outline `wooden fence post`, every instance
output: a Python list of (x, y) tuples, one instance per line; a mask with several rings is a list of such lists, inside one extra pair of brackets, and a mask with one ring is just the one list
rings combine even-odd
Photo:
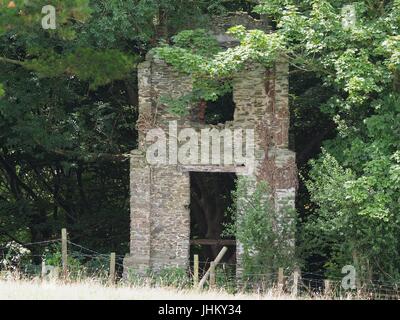
[[(225, 245), (221, 250), (217, 256), (214, 260), (215, 265), (216, 267), (221, 260), (228, 249)], [(199, 284), (198, 288), (200, 289), (203, 288), (204, 285), (206, 281), (210, 274), (211, 266), (204, 275), (200, 281)]]
[(46, 268), (45, 261), (46, 260), (42, 259), (41, 270), (41, 278), (44, 279), (46, 275)]
[(68, 275), (68, 266), (67, 257), (68, 259), (67, 252), (67, 229), (65, 228), (64, 227), (61, 231), (62, 239), (62, 265), (63, 275), (64, 279), (67, 279)]
[(193, 283), (194, 287), (197, 287), (199, 282), (199, 257), (198, 255), (194, 255), (193, 275)]
[(296, 269), (293, 273), (293, 280), (292, 295), (296, 297), (298, 294), (298, 289), (299, 275), (299, 271), (297, 270)]
[(116, 276), (115, 272), (116, 270), (116, 253), (114, 252), (112, 252), (110, 256), (110, 260), (109, 275), (109, 280), (110, 284), (115, 284)]
[(283, 268), (279, 268), (278, 271), (278, 287), (279, 291), (283, 291), (284, 283), (284, 273)]
[(213, 260), (210, 264), (210, 289), (214, 289), (215, 288), (216, 278), (215, 271), (215, 267), (216, 265), (214, 261)]

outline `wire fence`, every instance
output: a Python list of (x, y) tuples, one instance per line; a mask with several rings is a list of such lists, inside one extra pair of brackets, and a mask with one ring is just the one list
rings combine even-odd
[[(342, 285), (342, 278), (331, 276), (325, 280), (323, 273), (303, 271), (299, 272), (297, 280), (291, 270), (282, 270), (280, 275), (278, 271), (262, 272), (248, 272), (241, 274), (237, 272), (237, 264), (230, 262), (221, 262), (215, 270), (215, 286), (232, 292), (245, 291), (256, 292), (260, 294), (275, 290), (285, 294), (294, 294), (299, 297), (339, 299), (355, 298), (366, 299), (400, 299), (400, 283), (392, 281), (357, 279), (359, 284), (357, 289), (345, 290)], [(125, 273), (123, 278), (124, 267), (123, 262), (125, 255), (114, 253), (115, 261), (112, 261), (111, 254), (103, 253), (74, 242), (67, 240), (68, 248), (68, 271), (71, 278), (95, 277), (109, 280), (112, 263), (116, 271), (115, 278), (118, 284), (128, 282), (132, 284), (153, 286), (168, 285), (187, 288), (193, 287), (194, 275), (194, 260), (190, 259), (188, 271), (177, 268), (172, 268), (158, 273), (136, 274)], [(26, 243), (21, 245), (15, 243), (0, 247), (0, 278), (4, 278), (8, 274), (16, 270), (21, 277), (44, 277), (43, 267), (49, 265), (56, 268), (62, 268), (62, 259), (59, 250), (62, 244), (62, 239)], [(199, 260), (198, 265), (198, 272), (200, 280), (209, 269), (210, 260)], [(205, 288), (210, 287), (210, 282), (208, 278)]]

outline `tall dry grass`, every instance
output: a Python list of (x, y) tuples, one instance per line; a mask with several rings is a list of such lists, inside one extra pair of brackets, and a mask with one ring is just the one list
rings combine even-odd
[[(318, 300), (325, 300), (332, 299), (332, 296), (315, 293), (303, 293), (299, 296), (294, 296), (274, 288), (260, 294), (254, 293), (240, 293), (232, 294), (227, 292), (222, 289), (216, 290), (211, 290), (179, 289), (170, 287), (139, 285), (131, 285), (120, 281), (117, 285), (108, 285), (106, 279), (94, 278), (87, 278), (80, 280), (68, 281), (54, 280), (43, 280), (38, 277), (31, 279), (25, 278), (19, 274), (10, 274), (9, 272), (7, 276), (0, 275), (0, 300), (292, 300), (296, 299), (307, 300), (311, 299)], [(334, 298), (337, 299), (374, 299), (366, 293), (353, 294)], [(400, 299), (397, 295), (394, 299)]]
[(286, 294), (280, 294), (273, 290), (264, 294), (247, 294), (243, 293), (235, 294), (229, 294), (223, 290), (205, 291), (200, 291), (187, 289), (181, 290), (170, 288), (135, 287), (122, 284), (114, 286), (105, 285), (94, 279), (88, 279), (83, 281), (66, 283), (59, 281), (43, 281), (39, 279), (28, 280), (7, 279), (9, 280), (0, 280), (0, 299), (5, 300), (12, 300), (16, 299), (25, 300), (159, 300), (214, 300), (219, 299), (226, 300), (230, 300), (291, 299), (295, 298)]

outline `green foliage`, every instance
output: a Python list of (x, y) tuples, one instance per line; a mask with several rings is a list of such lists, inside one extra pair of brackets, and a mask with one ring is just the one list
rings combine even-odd
[[(85, 277), (95, 277), (98, 279), (107, 279), (109, 270), (109, 265), (110, 261), (109, 257), (100, 255), (96, 256), (88, 256), (77, 251), (70, 250), (68, 253), (68, 267), (69, 277), (73, 279)], [(62, 270), (62, 261), (61, 244), (56, 244), (45, 248), (43, 255), (43, 259), (46, 265), (56, 267)]]
[(155, 282), (156, 284), (162, 286), (166, 286), (178, 288), (182, 288), (186, 287), (190, 284), (190, 280), (185, 269), (180, 268), (176, 267), (171, 267), (169, 268), (165, 268), (161, 270), (159, 274), (156, 275)]
[(88, 22), (88, 35), (95, 38), (102, 47), (111, 47), (116, 48), (129, 47), (135, 51), (139, 50), (145, 52), (150, 48), (158, 44), (159, 40), (165, 40), (169, 37), (186, 28), (194, 28), (198, 25), (203, 23), (209, 19), (205, 14), (208, 10), (209, 5), (217, 0), (186, 1), (174, 0), (138, 0), (130, 1), (108, 0), (102, 0), (98, 1), (92, 1), (91, 6), (93, 11), (92, 15), (97, 19)]
[(69, 76), (76, 76), (81, 80), (90, 82), (90, 89), (95, 89), (100, 86), (105, 85), (113, 81), (126, 78), (132, 70), (136, 67), (137, 57), (127, 55), (117, 50), (111, 49), (101, 51), (90, 48), (79, 48), (68, 54), (61, 55), (53, 53), (49, 54), (45, 53), (43, 57), (33, 59), (22, 64), (28, 69), (34, 71), (41, 77), (57, 77), (64, 73)]
[[(42, 259), (45, 261), (46, 265), (57, 267), (61, 273), (62, 267), (62, 257), (61, 244), (55, 244), (47, 247), (43, 253)], [(83, 257), (73, 252), (69, 252), (67, 259), (69, 277), (73, 279), (78, 278), (84, 275), (85, 270), (84, 269)]]
[(205, 57), (211, 57), (220, 51), (220, 48), (217, 41), (209, 35), (207, 31), (203, 29), (197, 29), (193, 30), (185, 30), (172, 37), (172, 41), (177, 48), (184, 48), (188, 50), (197, 55)]
[(169, 108), (169, 112), (176, 115), (181, 116), (187, 115), (190, 109), (192, 101), (193, 101), (192, 96), (193, 95), (185, 95), (175, 99), (168, 96), (164, 96), (160, 97), (160, 103), (167, 105)]
[(295, 210), (291, 210), (287, 204), (282, 206), (278, 211), (274, 205), (270, 195), (270, 191), (265, 182), (258, 182), (255, 186), (253, 181), (246, 177), (242, 177), (238, 180), (236, 189), (233, 193), (233, 201), (234, 205), (230, 208), (229, 213), (232, 217), (233, 223), (226, 226), (225, 234), (235, 236), (237, 241), (241, 244), (243, 251), (242, 263), (244, 271), (243, 272), (244, 279), (250, 280), (251, 282), (261, 280), (272, 281), (275, 274), (279, 267), (283, 267), (291, 269), (295, 266), (294, 253), (294, 239), (296, 223)]
[[(238, 26), (230, 29), (228, 33), (235, 37), (240, 41), (241, 45), (224, 51), (219, 46), (215, 38), (204, 30), (200, 29), (183, 31), (174, 37), (172, 46), (164, 46), (154, 49), (156, 55), (181, 72), (190, 75), (193, 80), (193, 88), (192, 93), (183, 97), (176, 98), (177, 102), (169, 101), (164, 100), (173, 112), (179, 114), (184, 114), (187, 102), (195, 103), (201, 100), (210, 101), (215, 101), (221, 96), (232, 90), (230, 80), (248, 63), (254, 62), (259, 63), (267, 67), (271, 67), (279, 55), (283, 48), (282, 38), (276, 34), (267, 34), (259, 30), (252, 30), (248, 31), (242, 26)], [(185, 105), (181, 104), (184, 100)]]
[(237, 288), (235, 268), (232, 267), (234, 266), (227, 266), (223, 264), (221, 265), (223, 266), (217, 266), (215, 270), (215, 272), (216, 284), (217, 288), (222, 288), (227, 292), (231, 294), (235, 294), (237, 292)]
[[(14, 9), (7, 6), (10, 1), (4, 1), (0, 5), (0, 36), (4, 33), (12, 31), (16, 31), (21, 35), (27, 35), (33, 32), (40, 32), (41, 26), (41, 21), (44, 16), (41, 12), (43, 7), (50, 4), (49, 2), (44, 0), (34, 0), (28, 1), (20, 0), (16, 0)], [(56, 0), (51, 2), (51, 5), (55, 7), (57, 15), (56, 14), (57, 29), (48, 31), (53, 35), (56, 35), (62, 38), (69, 39), (75, 38), (77, 34), (75, 27), (75, 23), (78, 22), (83, 23), (89, 19), (91, 13), (90, 2), (89, 0)]]
[(190, 285), (190, 280), (187, 274), (186, 270), (176, 267), (167, 267), (162, 269), (158, 272), (154, 272), (148, 269), (145, 276), (132, 269), (129, 269), (127, 275), (127, 281), (131, 284), (135, 286), (155, 286), (181, 288), (181, 289), (186, 288)]
[(388, 38), (383, 44), (383, 49), (388, 56), (390, 57), (389, 61), (388, 66), (390, 70), (398, 71), (400, 68), (400, 36), (396, 35), (398, 36), (393, 36)]
[(387, 89), (393, 78), (393, 71), (387, 66), (392, 65), (396, 55), (389, 47), (393, 48), (393, 38), (398, 32), (398, 20), (400, 12), (396, 1), (390, 1), (384, 7), (370, 1), (360, 1), (354, 4), (356, 12), (356, 25), (348, 30), (342, 26), (342, 8), (346, 1), (297, 1), (277, 0), (275, 1), (262, 1), (256, 9), (257, 12), (269, 15), (276, 20), (278, 28), (277, 33), (281, 34), (286, 40), (287, 53), (293, 66), (300, 66), (305, 69), (319, 73), (322, 77), (325, 86), (334, 88), (336, 93), (331, 99), (327, 107), (334, 113), (338, 110), (346, 110), (369, 106), (376, 95)]
[[(325, 257), (328, 270), (338, 276), (344, 264), (356, 264), (360, 277), (390, 280), (396, 279), (398, 272), (398, 210), (399, 191), (397, 187), (398, 175), (397, 157), (399, 149), (398, 109), (399, 101), (398, 46), (400, 9), (398, 1), (360, 1), (353, 3), (356, 13), (355, 25), (346, 29), (342, 24), (342, 9), (349, 1), (326, 1), (264, 0), (254, 9), (259, 13), (267, 15), (276, 24), (276, 32), (284, 40), (285, 52), (292, 69), (302, 73), (309, 72), (321, 81), (316, 87), (326, 96), (318, 107), (336, 123), (338, 136), (324, 143), (326, 150), (319, 160), (310, 162), (311, 171), (308, 178), (308, 167), (304, 167), (306, 184), (313, 203), (305, 205), (306, 221), (303, 227), (304, 240), (310, 257), (317, 255)], [(294, 104), (313, 105), (310, 95), (309, 101), (297, 101), (298, 97), (293, 97)], [(295, 77), (295, 88), (298, 84), (299, 77)], [(301, 155), (302, 148), (297, 147)]]
[(2, 256), (0, 260), (0, 270), (15, 271), (21, 270), (24, 265), (31, 264), (32, 262), (30, 254), (30, 251), (14, 241), (10, 241), (4, 246)]
[(383, 101), (378, 112), (364, 120), (363, 136), (358, 133), (346, 139), (347, 144), (339, 146), (333, 141), (327, 145), (333, 154), (337, 154), (337, 158), (342, 159), (342, 164), (326, 150), (318, 161), (312, 161), (312, 168), (307, 185), (312, 200), (318, 207), (315, 213), (309, 217), (304, 231), (309, 252), (328, 256), (329, 271), (339, 274), (342, 266), (346, 264), (357, 264), (359, 273), (364, 280), (369, 279), (391, 281), (398, 279), (400, 257), (398, 253), (399, 243), (400, 212), (399, 200), (400, 196), (399, 177), (400, 169), (399, 165), (400, 107), (399, 96), (391, 95)]

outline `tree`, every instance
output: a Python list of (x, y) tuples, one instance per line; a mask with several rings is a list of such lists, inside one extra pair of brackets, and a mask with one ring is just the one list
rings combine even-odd
[[(137, 91), (136, 66), (150, 49), (182, 29), (194, 28), (214, 13), (222, 13), (226, 8), (222, 1), (139, 0), (131, 1), (103, 0), (99, 1), (79, 0), (62, 0), (50, 2), (56, 8), (56, 29), (42, 29), (42, 7), (50, 3), (42, 0), (18, 1), (0, 1), (0, 244), (12, 240), (23, 244), (59, 237), (60, 227), (67, 226), (72, 240), (101, 251), (117, 250), (126, 254), (129, 241), (129, 178), (127, 153), (136, 147)], [(42, 247), (33, 247), (34, 254)]]
[(286, 40), (286, 52), (293, 66), (312, 72), (319, 76), (323, 85), (330, 96), (328, 101), (320, 106), (321, 110), (332, 118), (336, 125), (338, 134), (336, 138), (325, 142), (326, 151), (319, 160), (311, 162), (312, 169), (307, 184), (313, 203), (309, 208), (309, 218), (304, 226), (306, 244), (311, 255), (320, 254), (327, 257), (328, 269), (337, 275), (344, 264), (355, 264), (360, 276), (369, 279), (392, 280), (398, 276), (398, 200), (400, 195), (396, 183), (398, 176), (398, 106), (399, 40), (400, 3), (396, 1), (361, 1), (354, 4), (356, 15), (355, 24), (350, 28), (343, 28), (342, 8), (347, 1), (263, 1), (256, 10), (275, 18), (278, 33), (282, 33)]

